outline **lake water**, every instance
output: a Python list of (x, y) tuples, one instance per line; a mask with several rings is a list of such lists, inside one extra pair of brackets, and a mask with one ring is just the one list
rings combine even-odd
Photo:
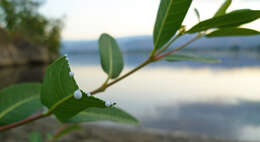
[[(259, 84), (260, 80), (260, 54), (255, 52), (245, 52), (241, 53), (227, 52), (216, 52), (211, 54), (222, 59), (222, 63), (213, 65), (198, 63), (185, 62), (171, 63), (164, 62), (152, 64), (108, 89), (103, 93), (96, 96), (106, 100), (111, 100), (116, 102), (118, 107), (121, 107), (135, 116), (141, 121), (142, 127), (189, 133), (197, 135), (203, 135), (226, 139), (255, 141), (260, 140), (260, 88)], [(71, 62), (73, 72), (75, 72), (75, 77), (82, 89), (88, 91), (92, 90), (102, 84), (106, 76), (99, 65), (99, 58), (97, 54), (80, 54), (76, 55), (69, 55)], [(137, 53), (133, 54), (126, 54), (125, 58), (126, 63), (123, 74), (135, 66), (143, 61), (146, 57), (144, 53)]]
[[(189, 133), (196, 135), (202, 135), (225, 139), (241, 140), (256, 141), (260, 140), (260, 88), (259, 84), (260, 80), (260, 52), (226, 52), (217, 51), (209, 53), (199, 53), (205, 55), (214, 56), (222, 59), (222, 63), (212, 65), (199, 63), (185, 62), (168, 63), (163, 61), (159, 63), (152, 64), (148, 66), (122, 81), (107, 89), (105, 93), (96, 95), (105, 100), (115, 101), (119, 107), (124, 109), (136, 117), (141, 121), (141, 126), (136, 127), (149, 128), (156, 130), (160, 130)], [(89, 54), (69, 54), (72, 69), (75, 73), (75, 77), (80, 87), (86, 91), (90, 91), (101, 85), (106, 77), (99, 64), (99, 57), (97, 53)], [(43, 70), (47, 67), (28, 67), (10, 68), (2, 68), (0, 77), (1, 81), (0, 88), (17, 82), (42, 81)], [(148, 53), (131, 53), (123, 55), (126, 63), (123, 73), (127, 72), (143, 61)]]

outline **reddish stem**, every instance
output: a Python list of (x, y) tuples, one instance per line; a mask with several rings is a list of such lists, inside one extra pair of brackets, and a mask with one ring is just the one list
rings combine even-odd
[(195, 37), (183, 45), (179, 47), (165, 53), (161, 55), (155, 57), (154, 60), (158, 60), (157, 61), (165, 57), (166, 56), (176, 52), (186, 47), (187, 46), (201, 37), (200, 33), (199, 35)]
[[(199, 34), (194, 38), (189, 41), (185, 44), (181, 46), (163, 54), (155, 57), (150, 58), (137, 67), (119, 78), (118, 78), (113, 81), (109, 83), (104, 86), (102, 86), (99, 88), (91, 92), (92, 96), (93, 95), (97, 93), (102, 92), (107, 88), (120, 81), (125, 78), (134, 73), (145, 66), (150, 63), (161, 59), (168, 55), (169, 55), (179, 50), (184, 48), (193, 42), (198, 39), (203, 35)], [(30, 117), (24, 120), (10, 124), (0, 127), (0, 132), (8, 130), (34, 121), (42, 118), (47, 117), (52, 114), (51, 113), (50, 111), (49, 113), (44, 115), (45, 114), (38, 114)]]
[(33, 116), (32, 116), (24, 120), (10, 124), (0, 127), (0, 132), (4, 131), (17, 127), (25, 124), (28, 123), (32, 122), (41, 118), (43, 118), (47, 116), (42, 114), (38, 114)]

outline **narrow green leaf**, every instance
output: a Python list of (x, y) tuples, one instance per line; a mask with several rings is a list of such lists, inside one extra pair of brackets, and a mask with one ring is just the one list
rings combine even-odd
[(71, 118), (79, 113), (79, 112), (84, 110), (89, 107), (105, 107), (105, 102), (92, 96), (88, 97), (85, 93), (81, 91), (82, 93), (82, 98), (78, 100), (74, 98), (74, 92), (79, 89), (79, 88), (74, 78), (74, 77), (69, 75), (71, 71), (68, 62), (65, 57), (62, 57), (48, 67), (45, 74), (43, 83), (41, 91), (41, 103), (48, 107), (50, 112), (53, 112), (60, 121), (65, 121)]
[(23, 120), (28, 117), (32, 115), (38, 111), (43, 107), (40, 102), (40, 94), (41, 84), (35, 83), (26, 83), (24, 84), (14, 85), (8, 88), (6, 88), (0, 91), (0, 126), (5, 125), (19, 121)]
[(171, 39), (176, 33), (179, 28), (180, 28), (185, 17), (192, 2), (192, 0), (161, 0), (161, 1), (157, 15), (156, 24), (155, 22), (154, 31), (154, 38), (153, 36), (154, 45), (155, 49), (159, 49)]
[(236, 27), (253, 21), (260, 18), (260, 10), (255, 10), (243, 9), (245, 10), (240, 10), (234, 11), (230, 13), (220, 16), (209, 19), (201, 22), (196, 25), (188, 31), (186, 32), (189, 33), (194, 33), (203, 31), (214, 28), (221, 28)]
[(259, 31), (256, 31), (251, 29), (241, 28), (223, 28), (225, 29), (220, 29), (212, 32), (207, 35), (207, 37), (211, 38), (214, 37), (232, 36), (250, 36), (259, 35), (260, 33)]
[(37, 132), (34, 132), (30, 134), (29, 138), (29, 142), (42, 142), (42, 138), (41, 134)]
[(99, 51), (102, 68), (107, 75), (111, 78), (113, 79), (119, 76), (123, 69), (124, 64), (122, 54), (115, 39), (111, 36), (107, 34), (102, 34), (99, 40)]
[(195, 8), (194, 11), (197, 17), (198, 21), (200, 21), (200, 14), (197, 8)]
[(203, 57), (191, 55), (178, 54), (174, 53), (174, 54), (169, 55), (164, 58), (165, 60), (170, 62), (183, 61), (193, 61), (197, 62), (212, 63), (219, 63), (220, 61), (220, 60), (208, 57)]
[(120, 109), (118, 108), (112, 107), (110, 108), (89, 108), (84, 111), (81, 112), (70, 120), (69, 122), (78, 123), (84, 122), (101, 121), (110, 121), (124, 123), (133, 124), (137, 124), (138, 122), (134, 117)]
[(220, 16), (225, 14), (227, 9), (228, 9), (232, 2), (232, 0), (226, 0), (218, 10), (214, 16), (215, 17)]

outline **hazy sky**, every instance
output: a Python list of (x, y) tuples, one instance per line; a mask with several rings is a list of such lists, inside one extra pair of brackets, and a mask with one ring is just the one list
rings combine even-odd
[[(62, 36), (64, 40), (73, 40), (96, 39), (100, 36), (100, 34), (105, 32), (110, 34), (116, 37), (128, 36), (141, 35), (151, 35), (153, 30), (153, 26), (155, 21), (156, 15), (160, 0), (48, 0), (40, 11), (49, 17), (60, 17), (64, 18), (65, 26)], [(186, 25), (189, 27), (193, 25), (197, 22), (193, 9), (195, 7), (200, 11), (202, 19), (206, 19), (211, 17), (215, 13), (218, 8), (223, 2), (225, 0), (193, 0), (193, 3), (188, 14), (184, 23)], [(228, 11), (240, 8), (260, 9), (260, 0), (233, 0), (233, 4)], [(247, 26), (260, 30), (260, 19), (254, 23)]]

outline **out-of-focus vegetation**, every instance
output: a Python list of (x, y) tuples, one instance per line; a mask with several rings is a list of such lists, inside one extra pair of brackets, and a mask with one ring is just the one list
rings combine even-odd
[(11, 39), (17, 39), (24, 40), (32, 42), (36, 44), (45, 45), (50, 51), (54, 53), (58, 53), (60, 45), (61, 32), (63, 25), (62, 21), (59, 19), (49, 19), (39, 13), (39, 8), (44, 2), (44, 0), (0, 0), (0, 27), (4, 29), (10, 35)]

